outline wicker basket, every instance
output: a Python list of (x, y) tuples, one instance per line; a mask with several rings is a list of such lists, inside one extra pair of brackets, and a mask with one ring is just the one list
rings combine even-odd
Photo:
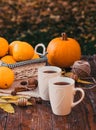
[(40, 58), (32, 60), (28, 60), (20, 62), (18, 62), (14, 64), (7, 64), (3, 62), (0, 62), (0, 66), (6, 66), (12, 69), (13, 69), (13, 70), (15, 74), (15, 80), (19, 80), (29, 78), (38, 76), (37, 75), (37, 71), (39, 67), (44, 66), (45, 66), (47, 62), (47, 58), (45, 57), (41, 57), (43, 58)]

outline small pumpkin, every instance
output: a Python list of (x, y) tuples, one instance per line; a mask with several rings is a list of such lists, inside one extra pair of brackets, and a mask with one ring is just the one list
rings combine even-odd
[(11, 64), (16, 63), (16, 62), (13, 57), (14, 56), (8, 55), (6, 55), (0, 59), (2, 61), (8, 64)]
[(34, 54), (32, 58), (33, 59), (35, 59), (40, 58), (38, 54), (34, 52)]
[(5, 89), (10, 88), (14, 81), (15, 76), (13, 70), (9, 68), (4, 66), (0, 66), (0, 87), (1, 89)]
[(9, 46), (8, 51), (10, 55), (13, 55), (13, 51), (14, 47), (16, 44), (20, 44), (22, 42), (20, 41), (14, 41), (10, 43)]
[(62, 37), (59, 37), (55, 38), (49, 42), (48, 47), (47, 45), (47, 49), (48, 55), (47, 53), (48, 62), (51, 66), (52, 65), (60, 67), (64, 68), (63, 67), (67, 68), (71, 66), (75, 61), (80, 59), (81, 57), (81, 49), (79, 44), (75, 39), (71, 38), (67, 38), (66, 33), (62, 33)]
[(9, 43), (8, 42), (5, 38), (1, 37), (0, 38), (0, 57), (1, 57), (5, 56), (8, 52), (8, 47)]
[(13, 57), (15, 60), (16, 61), (21, 61), (28, 60), (32, 59), (32, 58), (34, 54), (34, 49), (29, 43), (22, 41), (15, 41), (11, 43), (9, 47), (9, 52)]

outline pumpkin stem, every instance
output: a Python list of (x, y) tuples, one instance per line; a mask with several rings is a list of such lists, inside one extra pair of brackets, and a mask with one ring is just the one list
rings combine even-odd
[(62, 33), (61, 36), (62, 34), (62, 40), (67, 40), (67, 36), (66, 33)]

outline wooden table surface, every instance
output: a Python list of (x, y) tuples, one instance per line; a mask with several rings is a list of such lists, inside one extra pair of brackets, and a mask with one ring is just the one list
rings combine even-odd
[[(42, 101), (42, 103), (40, 104), (38, 103), (32, 106), (21, 107), (17, 106), (14, 105), (15, 111), (15, 113), (13, 114), (9, 114), (0, 109), (0, 130), (96, 130), (96, 87), (92, 88), (94, 89), (84, 90), (86, 94), (84, 100), (78, 105), (74, 107), (69, 115), (65, 116), (57, 116), (52, 113), (51, 107), (49, 102)], [(96, 71), (92, 70), (92, 75), (93, 73), (94, 78), (96, 78), (95, 72)], [(75, 97), (78, 98), (78, 95)], [(78, 84), (77, 85), (78, 87)]]

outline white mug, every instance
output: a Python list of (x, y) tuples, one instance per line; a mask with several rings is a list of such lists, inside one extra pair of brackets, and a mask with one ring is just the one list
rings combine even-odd
[(49, 79), (51, 79), (53, 77), (60, 76), (61, 74), (61, 68), (53, 66), (44, 66), (38, 69), (38, 84), (40, 97), (44, 100), (49, 100), (49, 96), (48, 83)]
[[(51, 78), (49, 81), (49, 94), (50, 102), (52, 109), (53, 113), (57, 115), (66, 115), (70, 114), (72, 107), (73, 107), (80, 103), (83, 99), (85, 95), (84, 91), (82, 90), (84, 89), (79, 88), (75, 88), (75, 80), (71, 79), (72, 78), (62, 77), (54, 77), (56, 78)], [(74, 102), (73, 102), (76, 91), (80, 91), (81, 93), (81, 97), (78, 101)]]

